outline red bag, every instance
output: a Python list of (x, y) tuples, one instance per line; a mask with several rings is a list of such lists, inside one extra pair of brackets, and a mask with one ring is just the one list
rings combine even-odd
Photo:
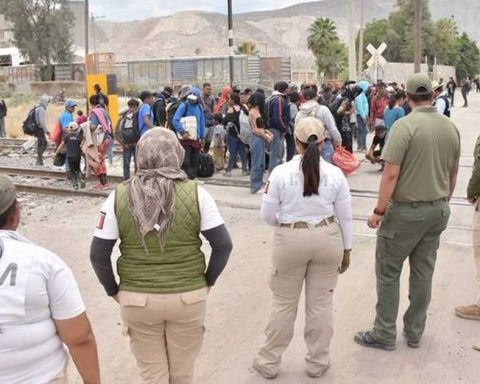
[(62, 134), (62, 129), (61, 125), (59, 121), (57, 121), (53, 128), (52, 132), (50, 136), (50, 141), (54, 142), (57, 147), (60, 145)]
[(335, 151), (332, 158), (333, 163), (340, 168), (343, 172), (345, 176), (347, 176), (357, 171), (361, 164), (357, 157), (353, 154), (349, 152), (343, 147), (338, 146)]

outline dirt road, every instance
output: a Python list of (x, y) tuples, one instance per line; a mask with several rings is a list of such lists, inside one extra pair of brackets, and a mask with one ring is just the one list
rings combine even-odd
[[(308, 379), (304, 372), (304, 358), (305, 350), (303, 339), (304, 309), (300, 306), (295, 338), (284, 357), (281, 373), (275, 383), (281, 384), (326, 383), (332, 384), (455, 383), (475, 384), (480, 382), (480, 353), (472, 350), (472, 344), (480, 339), (480, 322), (462, 320), (455, 317), (453, 311), (454, 306), (473, 302), (476, 292), (471, 244), (471, 207), (455, 205), (449, 227), (444, 236), (439, 253), (427, 328), (421, 349), (410, 350), (402, 338), (398, 339), (396, 352), (387, 352), (365, 349), (353, 343), (353, 336), (356, 331), (368, 329), (372, 325), (376, 297), (374, 267), (375, 234), (367, 228), (363, 219), (374, 208), (375, 199), (354, 198), (354, 206), (356, 235), (351, 269), (340, 278), (335, 301), (335, 333), (332, 343), (331, 357), (332, 367), (322, 379)], [(227, 269), (210, 294), (204, 346), (196, 366), (196, 384), (255, 384), (266, 382), (249, 368), (262, 340), (262, 333), (269, 315), (271, 300), (267, 283), (270, 269), (270, 250), (272, 230), (257, 217), (261, 196), (249, 194), (246, 188), (207, 187), (216, 199), (233, 238), (235, 249)], [(69, 264), (79, 282), (96, 335), (100, 354), (103, 382), (109, 384), (133, 384), (139, 382), (134, 360), (130, 352), (127, 339), (121, 336), (119, 310), (115, 302), (107, 298), (93, 273), (89, 260), (89, 245), (101, 201), (60, 201), (58, 206), (33, 209), (31, 216), (25, 216), (22, 230), (30, 239), (55, 251)], [(456, 196), (464, 196), (471, 169), (473, 148), (480, 129), (477, 123), (480, 98), (474, 95), (469, 109), (454, 108), (454, 119), (462, 132), (462, 164)], [(352, 188), (377, 190), (380, 174), (376, 167), (364, 163), (360, 173), (349, 179)], [(401, 314), (407, 307), (408, 267), (406, 265), (402, 282)], [(72, 367), (73, 383), (80, 383), (78, 376)], [(401, 332), (401, 315), (397, 326)]]

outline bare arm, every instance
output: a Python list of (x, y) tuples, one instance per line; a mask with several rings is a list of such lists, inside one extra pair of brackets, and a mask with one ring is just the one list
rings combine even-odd
[(67, 346), (75, 364), (82, 378), (84, 384), (100, 384), (100, 373), (97, 349), (94, 335), (86, 313), (85, 312), (71, 319), (63, 320), (54, 320), (57, 331), (61, 339)]
[[(392, 197), (396, 187), (400, 173), (400, 166), (385, 161), (385, 166), (381, 181), (380, 188), (379, 196), (376, 207), (376, 210), (383, 213), (386, 211), (388, 204)], [(383, 215), (374, 214), (369, 218), (368, 222), (369, 228), (378, 228), (383, 219)]]

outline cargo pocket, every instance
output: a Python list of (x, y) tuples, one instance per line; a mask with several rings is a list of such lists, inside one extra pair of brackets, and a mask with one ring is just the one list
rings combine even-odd
[(147, 297), (145, 294), (133, 293), (135, 292), (120, 291), (118, 297), (120, 306), (123, 307), (145, 307), (147, 303)]

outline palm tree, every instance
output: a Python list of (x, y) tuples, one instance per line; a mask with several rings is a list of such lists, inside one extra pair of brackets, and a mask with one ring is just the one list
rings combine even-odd
[(258, 56), (259, 55), (259, 51), (256, 46), (254, 42), (250, 41), (248, 41), (237, 45), (236, 49), (235, 50), (235, 54), (238, 55)]
[(338, 40), (338, 37), (335, 22), (328, 18), (317, 18), (312, 25), (308, 29), (309, 34), (307, 42), (308, 44), (308, 48), (314, 53), (320, 52), (330, 41)]

